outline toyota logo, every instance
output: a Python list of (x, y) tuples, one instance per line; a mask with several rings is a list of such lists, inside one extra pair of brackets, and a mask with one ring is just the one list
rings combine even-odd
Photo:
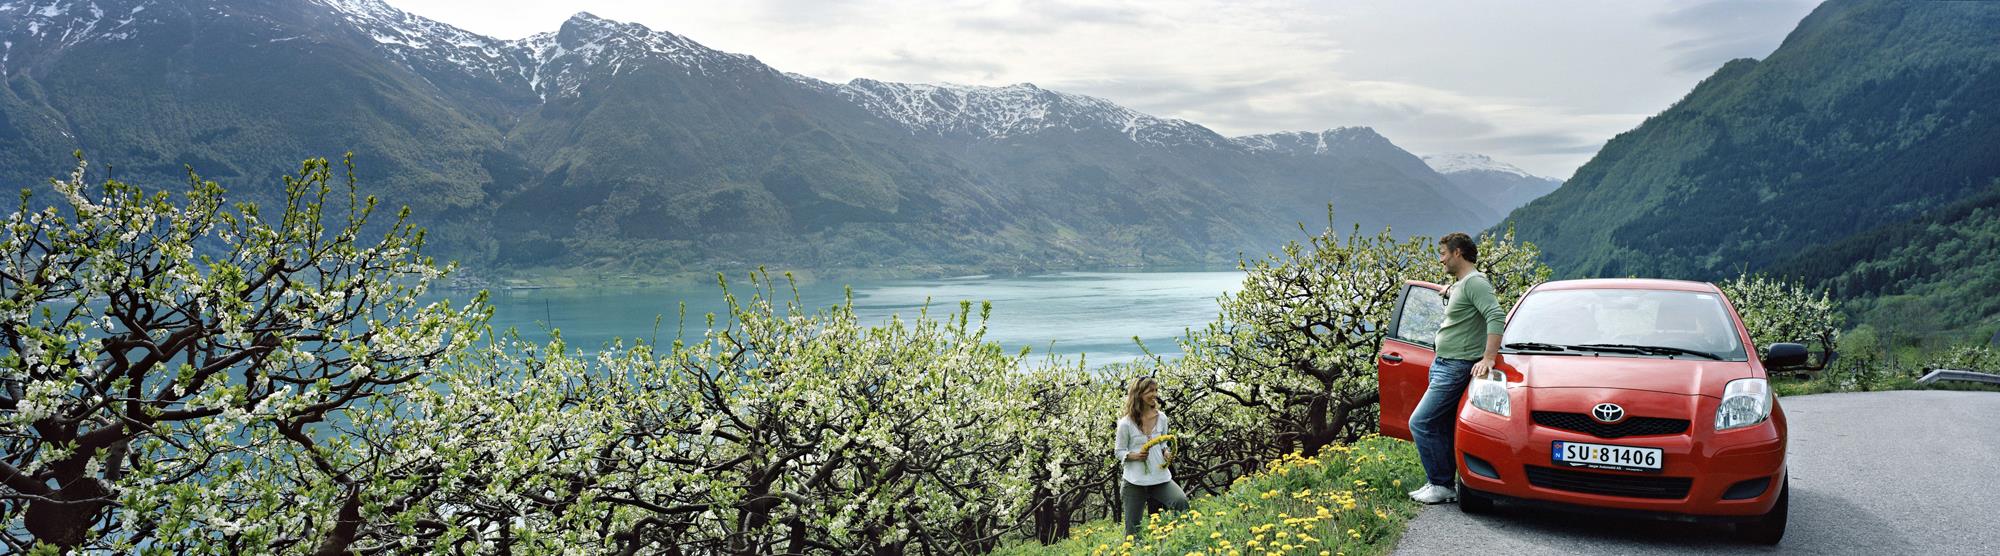
[(1618, 405), (1611, 403), (1601, 403), (1594, 406), (1592, 413), (1592, 417), (1599, 422), (1607, 424), (1613, 424), (1622, 421), (1625, 417), (1625, 411)]

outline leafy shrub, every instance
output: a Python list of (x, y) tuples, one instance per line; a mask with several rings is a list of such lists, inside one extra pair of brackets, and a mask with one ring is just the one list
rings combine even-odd
[(1771, 343), (1786, 342), (1802, 343), (1818, 348), (1819, 356), (1813, 367), (1820, 370), (1834, 359), (1845, 318), (1839, 311), (1837, 303), (1825, 291), (1814, 291), (1800, 284), (1756, 275), (1745, 274), (1716, 284), (1734, 305), (1761, 356)]
[[(1173, 369), (1169, 383), (1178, 386), (1194, 405), (1215, 404), (1210, 414), (1235, 412), (1235, 417), (1222, 420), (1255, 428), (1230, 431), (1248, 440), (1247, 446), (1220, 459), (1237, 463), (1265, 461), (1294, 449), (1311, 453), (1329, 445), (1352, 441), (1376, 429), (1378, 393), (1375, 361), (1391, 312), (1406, 279), (1443, 282), (1449, 277), (1436, 260), (1436, 242), (1423, 236), (1398, 241), (1387, 229), (1370, 237), (1355, 230), (1343, 237), (1330, 228), (1302, 243), (1295, 240), (1262, 260), (1238, 265), (1248, 273), (1241, 291), (1221, 298), (1221, 314), (1215, 322), (1182, 340), (1186, 355)], [(1480, 237), (1480, 269), (1489, 275), (1503, 304), (1509, 305), (1550, 274), (1533, 245), (1514, 242), (1511, 232), (1501, 237)]]
[(382, 432), (375, 422), (349, 419), (351, 412), (375, 406), (381, 397), (434, 372), (472, 342), (487, 310), (481, 298), (463, 307), (415, 302), (442, 273), (421, 251), (424, 233), (399, 217), (386, 227), (369, 225), (377, 201), (357, 197), (351, 167), (344, 193), (330, 185), (331, 165), (317, 158), (286, 178), (281, 213), (267, 216), (251, 205), (227, 206), (222, 187), (191, 174), (182, 199), (109, 180), (99, 189), (87, 185), (81, 155), (74, 173), (53, 185), (62, 198), (37, 210), (24, 190), (20, 207), (7, 217), (0, 248), (0, 376), (9, 386), (0, 398), (0, 478), (9, 487), (0, 501), (1, 538), (8, 550), (196, 553), (344, 551), (352, 546), (356, 515), (409, 493), (399, 478), (417, 474), (392, 447), (367, 442)]
[(1925, 370), (1940, 369), (1966, 370), (1979, 372), (2000, 373), (2000, 351), (1988, 346), (1975, 344), (1958, 344), (1938, 354), (1925, 364)]

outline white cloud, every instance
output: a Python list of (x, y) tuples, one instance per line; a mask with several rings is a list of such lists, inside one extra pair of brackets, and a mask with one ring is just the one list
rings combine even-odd
[(1071, 2), (1036, 0), (645, 2), (585, 0), (556, 5), (537, 1), (390, 0), (404, 9), (490, 35), (511, 38), (556, 28), (573, 12), (584, 11), (683, 35), (718, 49), (750, 54), (779, 69), (836, 81), (865, 77), (882, 80), (997, 85), (1030, 81), (1046, 88), (1098, 96), (1153, 114), (1188, 119), (1229, 135), (1368, 124), (1412, 152), (1470, 151), (1487, 154), (1541, 174), (1565, 178), (1607, 139), (1665, 108), (1728, 57), (1765, 56), (1818, 0), (1751, 3), (1606, 2), (1569, 0), (1511, 3), (1462, 0), (1436, 2), (1257, 0), (1186, 0)]

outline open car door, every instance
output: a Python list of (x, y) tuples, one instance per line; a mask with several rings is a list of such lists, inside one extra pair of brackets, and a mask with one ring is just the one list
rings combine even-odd
[(1388, 330), (1378, 355), (1378, 387), (1380, 403), (1380, 431), (1383, 435), (1407, 440), (1411, 438), (1408, 423), (1412, 413), (1428, 386), (1428, 370), (1435, 356), (1435, 339), (1445, 314), (1441, 285), (1409, 279), (1404, 285), (1393, 308)]

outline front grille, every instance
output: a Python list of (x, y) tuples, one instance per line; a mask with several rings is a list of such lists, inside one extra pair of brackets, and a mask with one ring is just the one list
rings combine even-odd
[(1691, 486), (1692, 478), (1643, 475), (1623, 475), (1569, 470), (1529, 465), (1525, 467), (1529, 484), (1537, 487), (1592, 494), (1655, 499), (1678, 499), (1685, 498)]
[(1602, 424), (1584, 414), (1577, 413), (1534, 411), (1532, 415), (1533, 421), (1540, 426), (1583, 433), (1602, 438), (1617, 438), (1629, 436), (1666, 435), (1685, 433), (1691, 421), (1678, 419), (1647, 417), (1632, 417), (1615, 424)]

